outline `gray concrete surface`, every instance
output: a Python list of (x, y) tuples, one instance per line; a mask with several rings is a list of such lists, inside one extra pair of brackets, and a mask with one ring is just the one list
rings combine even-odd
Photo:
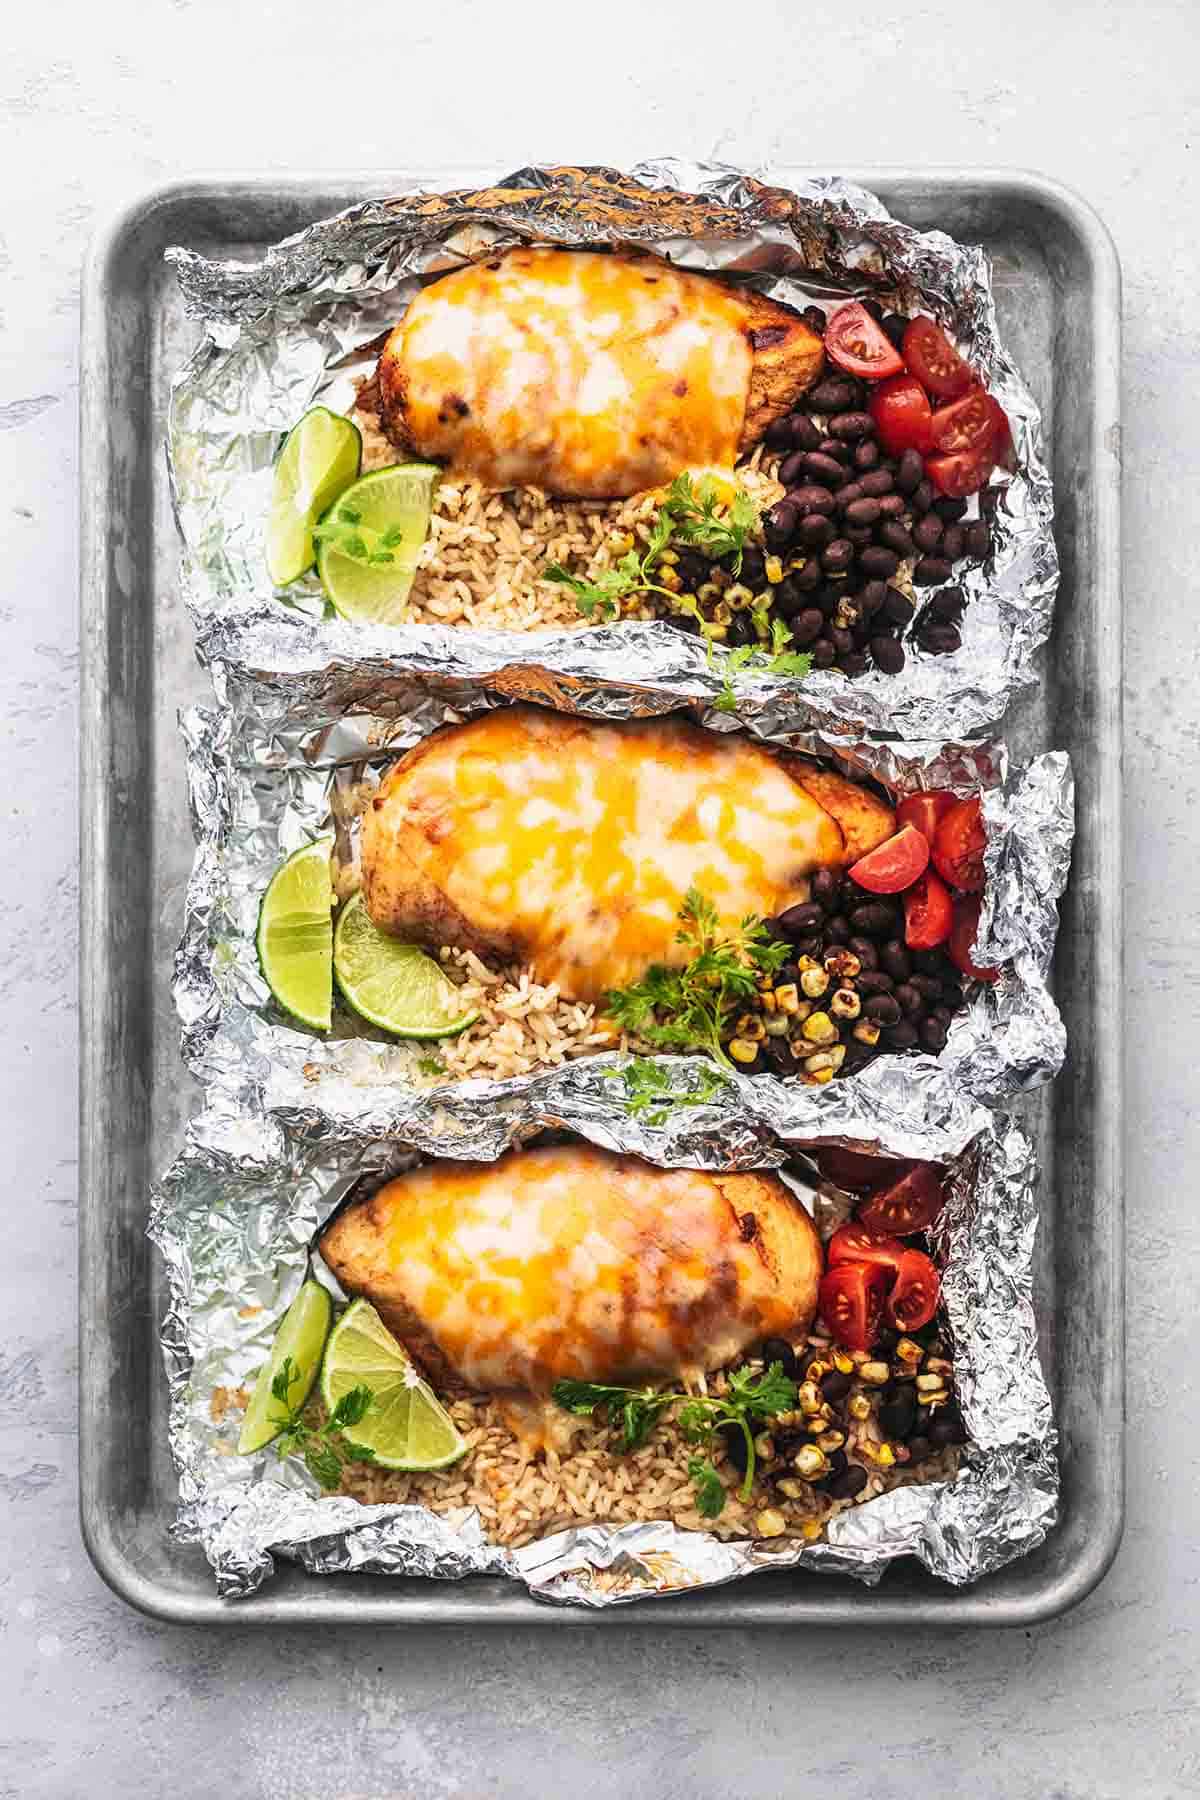
[[(1196, 1329), (1196, 1003), (1200, 1001), (1195, 758), (1200, 747), (1194, 558), (1200, 527), (1197, 139), (1200, 126), (1200, 17), (1192, 0), (876, 6), (872, 9), (629, 0), (333, 6), (272, 0), (63, 0), (7, 9), (0, 69), (0, 705), (13, 862), (0, 963), (0, 1081), (9, 1183), (7, 1240), (0, 1276), (0, 1797), (430, 1800), (535, 1794), (725, 1800), (806, 1792), (903, 1800), (936, 1790), (951, 1800), (1159, 1800), (1200, 1791)], [(76, 426), (78, 268), (93, 220), (147, 181), (218, 167), (300, 169), (550, 157), (623, 161), (667, 147), (751, 160), (1007, 163), (1036, 167), (1080, 189), (1110, 224), (1125, 268), (1128, 775), (1131, 1412), (1129, 1529), (1117, 1566), (1100, 1590), (1063, 1622), (1011, 1636), (566, 1635), (522, 1637), (192, 1634), (147, 1623), (113, 1599), (91, 1570), (77, 1537), (74, 1458)]]

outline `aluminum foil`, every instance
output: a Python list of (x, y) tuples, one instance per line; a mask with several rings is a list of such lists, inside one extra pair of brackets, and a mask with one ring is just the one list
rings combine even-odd
[(315, 1575), (362, 1571), (452, 1579), (480, 1572), (510, 1576), (547, 1601), (601, 1606), (666, 1595), (786, 1566), (844, 1574), (873, 1584), (896, 1557), (911, 1555), (951, 1584), (967, 1584), (1037, 1545), (1056, 1519), (1055, 1430), (1038, 1361), (1031, 1295), (1034, 1165), (1030, 1146), (1011, 1121), (975, 1106), (926, 1058), (900, 1081), (881, 1063), (859, 1082), (793, 1094), (785, 1117), (759, 1084), (741, 1078), (712, 1104), (653, 1125), (593, 1109), (589, 1091), (553, 1073), (523, 1081), (507, 1108), (463, 1107), (464, 1139), (456, 1154), (489, 1159), (549, 1127), (671, 1167), (778, 1167), (815, 1141), (876, 1145), (900, 1156), (949, 1160), (953, 1175), (936, 1242), (968, 1443), (956, 1480), (893, 1491), (837, 1517), (823, 1542), (781, 1549), (684, 1530), (668, 1523), (580, 1527), (512, 1552), (487, 1543), (474, 1512), (450, 1520), (413, 1505), (371, 1505), (321, 1494), (300, 1462), (235, 1454), (240, 1415), (229, 1400), (263, 1361), (279, 1320), (305, 1276), (313, 1236), (355, 1179), (378, 1180), (446, 1144), (428, 1115), (416, 1116), (386, 1141), (344, 1134), (316, 1117), (298, 1134), (266, 1116), (250, 1117), (219, 1093), (190, 1129), (184, 1151), (154, 1192), (150, 1233), (166, 1261), (171, 1296), (163, 1332), (170, 1391), (170, 1442), (181, 1480), (177, 1535), (204, 1546), (222, 1596), (247, 1597), (271, 1575), (277, 1556), (298, 1560)]
[(286, 431), (314, 401), (344, 410), (373, 359), (366, 347), (397, 318), (423, 279), (521, 240), (649, 246), (693, 269), (725, 272), (795, 305), (853, 294), (932, 313), (951, 329), (1012, 423), (1017, 470), (985, 492), (994, 546), (987, 565), (954, 578), (969, 596), (960, 651), (938, 658), (913, 649), (900, 677), (815, 672), (802, 682), (742, 674), (740, 715), (748, 721), (948, 740), (976, 733), (1000, 717), (1014, 692), (1036, 679), (1035, 653), (1048, 635), (1057, 580), (1050, 488), (1037, 406), (998, 338), (989, 266), (983, 250), (896, 222), (873, 195), (833, 176), (807, 179), (791, 190), (725, 166), (663, 159), (622, 174), (606, 169), (528, 168), (479, 190), (436, 195), (413, 185), (386, 200), (370, 200), (276, 245), (258, 262), (212, 261), (182, 247), (168, 251), (187, 307), (203, 328), (203, 341), (175, 382), (167, 439), (172, 488), (184, 547), (185, 590), (204, 657), (247, 661), (260, 668), (319, 671), (353, 661), (403, 659), (432, 673), (484, 677), (532, 663), (551, 680), (588, 689), (637, 674), (639, 683), (671, 698), (710, 703), (720, 690), (724, 652), (709, 662), (697, 640), (664, 623), (528, 633), (411, 626), (365, 629), (331, 621), (314, 577), (273, 596), (263, 568), (262, 535), (274, 458)]
[[(345, 795), (377, 778), (395, 754), (446, 722), (521, 698), (546, 699), (598, 715), (637, 708), (635, 695), (614, 696), (609, 685), (583, 696), (507, 678), (500, 691), (471, 682), (405, 674), (370, 663), (308, 676), (263, 673), (215, 663), (221, 707), (184, 714), (192, 809), (198, 844), (174, 978), (184, 1054), (194, 1074), (303, 1129), (315, 1115), (376, 1136), (404, 1130), (434, 1104), (456, 1119), (464, 1106), (505, 1106), (511, 1080), (436, 1085), (415, 1073), (415, 1053), (340, 1015), (331, 1039), (296, 1028), (273, 1004), (254, 947), (259, 901), (278, 862), (335, 822), (349, 844)], [(968, 1006), (956, 1016), (938, 1063), (968, 1094), (999, 1106), (1056, 1074), (1065, 1053), (1065, 1033), (1046, 980), (1057, 927), (1057, 899), (1067, 879), (1073, 824), (1073, 787), (1066, 755), (1051, 752), (1010, 773), (1002, 744), (851, 743), (827, 732), (764, 731), (764, 738), (834, 761), (848, 773), (875, 777), (900, 795), (923, 787), (982, 793), (988, 835), (986, 891), (977, 950), (981, 961), (1007, 964), (995, 986), (977, 984)], [(595, 1060), (610, 1068), (612, 1056), (569, 1064), (565, 1079), (596, 1082), (613, 1103), (612, 1083), (584, 1070)], [(793, 1084), (763, 1075), (754, 1084), (783, 1090), (775, 1105), (786, 1109)], [(706, 724), (728, 730), (728, 716), (709, 711)], [(882, 1060), (905, 1076), (911, 1057)]]

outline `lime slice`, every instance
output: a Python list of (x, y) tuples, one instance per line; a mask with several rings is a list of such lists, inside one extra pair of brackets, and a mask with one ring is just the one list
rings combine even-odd
[[(298, 1412), (304, 1405), (316, 1380), (332, 1318), (332, 1297), (318, 1282), (306, 1279), (278, 1327), (268, 1358), (258, 1373), (252, 1397), (246, 1411), (237, 1447), (239, 1455), (248, 1455), (266, 1446), (280, 1434), (290, 1414)], [(277, 1378), (287, 1391), (276, 1395), (272, 1390)]]
[(321, 1031), (330, 1029), (332, 1008), (332, 916), (333, 894), (330, 868), (331, 836), (324, 836), (291, 855), (274, 874), (261, 903), (257, 935), (257, 949), (263, 973), (277, 1002), (301, 1022)]
[(339, 987), (349, 1003), (363, 1018), (400, 1038), (429, 1039), (457, 1035), (478, 1017), (477, 1010), (464, 1010), (460, 994), (436, 961), (418, 947), (402, 943), (377, 928), (370, 919), (361, 891), (353, 896), (339, 916), (333, 943), (333, 963)]
[(435, 464), (412, 463), (387, 467), (367, 474), (345, 491), (321, 523), (323, 536), (318, 549), (317, 570), (328, 597), (340, 615), (361, 623), (396, 623), (401, 619), (416, 570), (417, 558), (427, 536), (433, 493), (440, 471)]
[(359, 1386), (370, 1389), (372, 1399), (359, 1420), (342, 1431), (348, 1442), (372, 1453), (373, 1461), (386, 1468), (416, 1471), (438, 1469), (459, 1460), (467, 1446), (429, 1385), (420, 1378), (402, 1347), (387, 1329), (372, 1304), (360, 1298), (347, 1309), (330, 1336), (321, 1372), (322, 1397), (331, 1417), (343, 1397)]
[(320, 517), (358, 476), (361, 460), (362, 439), (357, 427), (348, 419), (319, 406), (307, 412), (286, 438), (275, 466), (271, 503), (266, 532), (267, 569), (275, 586), (288, 585), (311, 567), (317, 555), (313, 532)]

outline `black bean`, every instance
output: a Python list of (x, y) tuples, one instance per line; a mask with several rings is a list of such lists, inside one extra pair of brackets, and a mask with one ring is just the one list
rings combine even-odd
[(903, 645), (896, 638), (877, 634), (870, 639), (870, 654), (875, 664), (885, 675), (897, 675), (905, 665), (906, 657)]
[(720, 1428), (723, 1436), (726, 1458), (739, 1473), (744, 1476), (747, 1469), (749, 1452), (744, 1433), (740, 1426), (727, 1425)]
[(798, 955), (814, 958), (821, 956), (823, 948), (824, 934), (821, 929), (796, 940), (795, 948)]
[(963, 558), (965, 548), (965, 533), (961, 525), (949, 525), (944, 532), (941, 547), (941, 556), (952, 565)]
[(826, 316), (823, 310), (815, 305), (809, 305), (802, 310), (801, 316), (810, 329), (823, 339), (826, 323)]
[(825, 930), (825, 936), (828, 943), (835, 945), (847, 944), (850, 934), (850, 929), (845, 917), (837, 916), (829, 921)]
[(733, 615), (727, 626), (725, 642), (733, 646), (744, 646), (757, 642), (757, 635), (751, 617), (746, 612), (738, 612)]
[(885, 938), (895, 934), (896, 914), (892, 907), (879, 900), (855, 906), (849, 913), (849, 921), (854, 931), (871, 939)]
[(773, 1337), (764, 1341), (761, 1347), (761, 1359), (768, 1368), (775, 1363), (781, 1363), (783, 1373), (790, 1381), (800, 1379), (800, 1369), (799, 1360), (790, 1342), (781, 1338)]
[(814, 557), (809, 557), (802, 567), (794, 571), (792, 576), (798, 589), (804, 594), (811, 595), (821, 585), (822, 575), (818, 560)]
[(843, 534), (859, 552), (873, 544), (875, 535), (874, 527), (862, 526), (844, 525)]
[(925, 1001), (919, 992), (912, 986), (911, 982), (903, 982), (895, 988), (895, 996), (904, 1013), (917, 1020), (925, 1009)]
[(883, 606), (887, 591), (885, 584), (877, 579), (866, 583), (858, 597), (864, 616), (871, 617)]
[(827, 1480), (825, 1491), (834, 1499), (850, 1499), (856, 1497), (866, 1487), (868, 1479), (867, 1471), (859, 1465), (850, 1465), (840, 1474)]
[(853, 560), (855, 548), (851, 542), (843, 537), (835, 540), (821, 552), (821, 567), (827, 574), (844, 572), (850, 565)]
[(881, 517), (900, 520), (907, 509), (903, 496), (895, 493), (890, 493), (883, 496), (879, 501)]
[(874, 423), (869, 413), (861, 411), (841, 411), (828, 419), (828, 429), (830, 436), (836, 439), (852, 442), (871, 436), (874, 430)]
[(846, 947), (858, 957), (864, 971), (875, 971), (878, 966), (878, 956), (876, 948), (871, 940), (861, 935), (851, 935)]
[(946, 1026), (940, 1021), (929, 1016), (920, 1023), (920, 1041), (923, 1049), (932, 1054), (938, 1054), (944, 1047), (947, 1040)]
[(806, 482), (792, 488), (787, 497), (802, 515), (814, 514), (829, 515), (835, 510), (835, 498), (833, 492), (825, 486), (810, 482)]
[(946, 496), (937, 498), (933, 503), (935, 511), (945, 523), (955, 523), (963, 518), (967, 510), (967, 504), (965, 500)]
[(922, 514), (929, 510), (934, 498), (934, 490), (932, 484), (928, 479), (924, 479), (912, 493), (910, 499), (910, 504), (914, 512)]
[(882, 611), (882, 618), (894, 626), (903, 628), (911, 622), (915, 610), (913, 604), (898, 588), (887, 586)]
[(946, 1005), (953, 1011), (962, 1005), (963, 995), (961, 981), (956, 972), (953, 976), (945, 975), (941, 977), (941, 983), (943, 998)]
[(862, 301), (863, 308), (877, 324), (881, 324), (885, 315), (883, 306), (873, 298), (867, 298)]
[(817, 608), (807, 607), (792, 621), (792, 634), (794, 642), (802, 648), (814, 643), (821, 634), (824, 623), (823, 614)]
[(805, 398), (805, 403), (812, 411), (824, 414), (840, 413), (852, 407), (857, 396), (857, 389), (848, 382), (835, 377), (825, 379), (811, 389)]
[(856, 678), (866, 673), (869, 666), (867, 657), (856, 649), (837, 658), (837, 666), (847, 677)]
[(820, 1390), (831, 1406), (837, 1406), (838, 1400), (844, 1400), (854, 1382), (838, 1368), (830, 1368), (828, 1375), (820, 1376)]
[(952, 1009), (944, 1003), (933, 1006), (930, 1016), (948, 1029), (953, 1017)]
[(827, 583), (819, 586), (811, 597), (811, 604), (820, 610), (827, 620), (832, 617), (840, 600), (844, 595), (845, 589), (844, 584)]
[(981, 519), (967, 525), (965, 529), (965, 545), (966, 553), (975, 560), (984, 560), (989, 554), (991, 547), (991, 535), (987, 523)]
[(852, 453), (848, 445), (839, 439), (829, 437), (821, 440), (818, 445), (818, 453), (825, 455), (837, 463), (845, 472), (842, 479), (849, 471), (852, 459)]
[(892, 977), (880, 970), (864, 970), (857, 978), (857, 986), (864, 998), (872, 998), (882, 995), (890, 995), (895, 985)]
[(765, 560), (761, 551), (752, 545), (743, 551), (743, 560), (740, 578), (745, 585), (756, 592), (765, 584)]
[(812, 902), (806, 902), (787, 909), (778, 916), (776, 923), (789, 938), (796, 939), (820, 926), (824, 917), (823, 909), (820, 905)]
[(913, 581), (915, 586), (928, 586), (938, 584), (948, 580), (952, 574), (951, 563), (939, 556), (926, 555), (919, 559), (913, 573)]
[(877, 499), (865, 496), (853, 500), (844, 507), (844, 515), (848, 524), (857, 527), (871, 527), (879, 520), (879, 503)]
[(943, 523), (936, 513), (930, 511), (920, 518), (914, 525), (912, 534), (914, 542), (923, 553), (932, 553), (937, 549), (943, 534)]
[(887, 580), (896, 573), (901, 560), (895, 551), (879, 544), (873, 544), (861, 550), (859, 564), (864, 573), (870, 577)]
[(838, 871), (827, 866), (822, 866), (812, 876), (810, 885), (812, 901), (828, 909), (837, 901), (841, 891), (841, 879)]
[(947, 1409), (939, 1409), (935, 1414), (929, 1429), (929, 1439), (934, 1448), (942, 1448), (950, 1445), (961, 1444), (967, 1442), (967, 1434), (961, 1418), (946, 1417)]
[(810, 418), (801, 413), (793, 413), (790, 420), (790, 444), (793, 449), (807, 451), (816, 449), (821, 441), (822, 434)]
[(817, 641), (812, 650), (813, 666), (817, 669), (828, 669), (834, 664), (836, 653), (832, 645), (826, 640), (822, 639)]
[(859, 477), (859, 484), (863, 495), (877, 499), (891, 495), (894, 487), (894, 478), (887, 469), (874, 469)]
[(897, 350), (901, 348), (904, 336), (910, 322), (905, 316), (894, 312), (887, 312), (881, 321), (881, 328)]
[(790, 541), (797, 524), (799, 515), (798, 509), (793, 502), (785, 498), (768, 509), (763, 518), (764, 537), (768, 547), (777, 549), (785, 547)]
[(844, 483), (845, 475), (841, 463), (820, 451), (804, 452), (803, 459), (804, 471), (811, 481), (835, 489)]
[(850, 653), (854, 647), (851, 632), (841, 627), (833, 626), (827, 629), (826, 635), (833, 645), (838, 656), (842, 657)]
[[(792, 489), (802, 480), (804, 473), (805, 452), (797, 450), (783, 459), (778, 472), (778, 478), (786, 488)], [(802, 498), (796, 496), (796, 504), (803, 507), (804, 503)]]
[(880, 459), (880, 453), (878, 445), (871, 438), (865, 438), (855, 445), (853, 456), (853, 464), (856, 469), (864, 472), (876, 469)]
[(882, 1326), (877, 1331), (873, 1348), (878, 1360), (889, 1357), (898, 1344), (901, 1333), (897, 1330), (889, 1326)]
[(966, 602), (965, 596), (961, 588), (953, 586), (943, 589), (929, 601), (928, 612), (929, 617), (941, 623), (957, 623), (964, 610)]
[(909, 977), (910, 985), (920, 994), (927, 1004), (931, 1005), (940, 999), (941, 989), (940, 978), (923, 969)]
[(903, 495), (912, 495), (924, 479), (924, 465), (921, 457), (915, 449), (909, 448), (904, 451), (897, 466), (895, 478), (896, 486)]
[(794, 1073), (795, 1063), (786, 1039), (769, 1037), (764, 1040), (762, 1048), (767, 1063), (776, 1073), (783, 1074)]
[(800, 520), (796, 536), (801, 544), (809, 548), (820, 549), (832, 541), (835, 535), (835, 527), (830, 519), (819, 513), (813, 512), (805, 515)]
[(915, 555), (915, 547), (909, 534), (902, 524), (895, 520), (885, 520), (879, 527), (876, 534), (879, 542), (891, 550), (903, 561)]
[(763, 440), (767, 449), (778, 452), (786, 452), (792, 445), (792, 415), (785, 415), (771, 423), (766, 429)]
[(844, 511), (847, 507), (862, 498), (863, 490), (860, 484), (856, 480), (842, 484), (834, 493), (834, 501), (837, 508)]
[(918, 1031), (906, 1020), (902, 1020), (888, 1028), (888, 1048), (900, 1051), (916, 1048), (918, 1041)]
[(961, 647), (961, 635), (957, 627), (952, 625), (932, 624), (922, 630), (919, 640), (922, 649), (932, 655), (952, 654)]
[[(922, 1435), (913, 1435), (908, 1441), (908, 1446), (910, 1453), (910, 1461), (922, 1461), (930, 1455), (932, 1447), (929, 1437)], [(922, 1411), (928, 1412), (928, 1409), (918, 1409), (918, 1414)]]
[(807, 598), (797, 579), (797, 574), (793, 573), (785, 577), (773, 590), (773, 603), (774, 611), (784, 618), (790, 619), (804, 609), (807, 604)]
[(888, 1438), (905, 1440), (912, 1431), (916, 1414), (916, 1402), (914, 1389), (905, 1385), (886, 1389), (879, 1408), (878, 1419), (880, 1427)]
[(886, 944), (880, 954), (881, 966), (898, 981), (906, 981), (911, 971), (911, 959), (905, 945), (898, 939), (893, 939)]

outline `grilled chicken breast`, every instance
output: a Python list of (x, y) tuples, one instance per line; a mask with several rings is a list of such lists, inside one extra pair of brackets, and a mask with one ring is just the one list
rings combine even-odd
[[(749, 739), (713, 733), (675, 718), (604, 724), (521, 705), (496, 711), (432, 735), (393, 766), (363, 816), (361, 848), (365, 903), (376, 925), (411, 942), (454, 946), (527, 963), (569, 997), (591, 1002), (641, 976), (651, 962), (682, 962), (688, 953), (676, 942), (680, 905), (693, 885), (712, 902), (727, 929), (751, 912), (768, 917), (808, 898), (808, 875), (819, 866), (837, 866), (893, 833), (892, 809), (841, 777), (786, 763)], [(820, 783), (817, 798), (806, 790), (810, 777)]]
[(816, 379), (824, 363), (821, 340), (795, 311), (753, 291), (680, 270), (650, 254), (613, 254), (521, 247), (445, 275), (417, 294), (386, 342), (377, 367), (381, 412), (385, 430), (406, 453), (434, 459), (495, 489), (531, 484), (559, 496), (614, 498), (667, 484), (682, 470), (732, 466)]
[(686, 1377), (722, 1366), (767, 1336), (803, 1337), (814, 1315), (823, 1258), (813, 1223), (800, 1203), (777, 1177), (662, 1170), (629, 1156), (580, 1144), (509, 1152), (493, 1164), (436, 1162), (403, 1175), (338, 1216), (321, 1237), (320, 1251), (346, 1292), (366, 1297), (440, 1387), (545, 1396), (560, 1377), (613, 1382)]

